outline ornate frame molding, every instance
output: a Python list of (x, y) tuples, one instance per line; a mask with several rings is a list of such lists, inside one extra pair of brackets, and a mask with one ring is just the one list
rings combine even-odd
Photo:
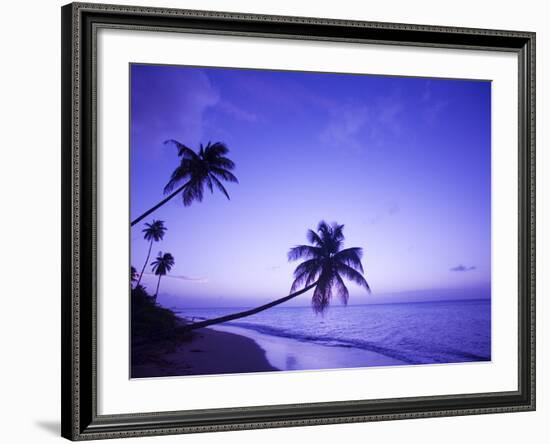
[[(280, 427), (509, 412), (535, 410), (535, 33), (525, 32), (326, 19), (322, 18), (277, 16), (96, 4), (74, 3), (62, 7), (62, 436), (72, 440), (79, 440)], [(519, 170), (519, 326), (519, 391), (511, 392), (291, 405), (98, 416), (97, 412), (96, 365), (96, 241), (95, 237), (96, 203), (95, 124), (96, 120), (95, 51), (96, 30), (101, 27), (180, 32), (202, 32), (219, 34), (419, 46), (516, 52), (519, 63), (519, 138), (518, 142)]]

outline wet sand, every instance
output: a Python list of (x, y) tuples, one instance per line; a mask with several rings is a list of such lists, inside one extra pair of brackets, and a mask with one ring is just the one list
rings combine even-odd
[(204, 328), (196, 332), (188, 339), (172, 344), (164, 344), (160, 347), (156, 344), (134, 347), (132, 351), (133, 357), (132, 378), (193, 375), (202, 375), (278, 371), (278, 369), (272, 366), (267, 359), (265, 351), (253, 340), (247, 337), (231, 333)]
[(313, 342), (300, 341), (295, 339), (268, 335), (249, 329), (226, 325), (217, 325), (212, 328), (217, 331), (230, 333), (251, 339), (263, 349), (269, 362), (274, 366), (283, 371), (294, 370), (315, 370), (344, 369), (406, 365), (406, 362), (373, 351), (351, 347), (323, 345)]

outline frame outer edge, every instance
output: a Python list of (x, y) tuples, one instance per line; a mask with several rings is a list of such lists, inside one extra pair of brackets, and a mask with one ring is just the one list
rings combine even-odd
[(61, 436), (72, 439), (73, 390), (72, 365), (73, 360), (72, 349), (72, 294), (71, 290), (72, 280), (72, 263), (71, 259), (72, 241), (72, 162), (71, 158), (72, 144), (72, 39), (72, 5), (66, 5), (61, 8), (61, 147), (61, 198), (62, 202), (61, 215), (61, 263), (62, 267), (61, 282), (61, 374)]
[(463, 33), (483, 35), (502, 36), (521, 38), (529, 38), (535, 33), (528, 31), (506, 30), (482, 28), (474, 28), (451, 26), (385, 22), (305, 16), (296, 16), (244, 13), (229, 11), (200, 10), (162, 7), (153, 7), (130, 5), (122, 5), (103, 3), (72, 2), (75, 8), (85, 10), (127, 14), (140, 14), (154, 16), (190, 17), (201, 18), (266, 22), (274, 22), (321, 25), (356, 27), (365, 27), (392, 30), (409, 30), (444, 33), (454, 33), (459, 34)]
[(79, 9), (78, 4), (67, 4), (61, 8), (62, 31), (61, 36), (61, 66), (62, 82), (61, 86), (62, 130), (61, 138), (62, 180), (62, 340), (62, 384), (61, 436), (71, 440), (81, 439), (80, 408), (80, 314), (79, 307), (80, 285), (80, 166), (80, 119), (79, 102), (80, 98)]
[(536, 83), (536, 56), (535, 33), (531, 33), (519, 53), (519, 114), (520, 130), (518, 135), (519, 153), (519, 173), (518, 193), (520, 197), (518, 210), (520, 224), (518, 236), (520, 260), (518, 271), (520, 278), (518, 289), (523, 308), (520, 312), (519, 326), (520, 348), (520, 375), (521, 391), (525, 390), (526, 410), (536, 410), (536, 190)]
[[(535, 98), (535, 32), (490, 30), (466, 28), (385, 23), (303, 17), (278, 16), (187, 10), (104, 4), (72, 3), (62, 7), (62, 89), (62, 279), (62, 436), (71, 440), (82, 440), (252, 429), (418, 418), (523, 411), (535, 409), (535, 271)], [(81, 369), (81, 325), (80, 313), (81, 281), (80, 257), (82, 240), (80, 231), (82, 210), (81, 199), (83, 190), (81, 186), (82, 124), (81, 120), (82, 76), (81, 55), (82, 29), (81, 16), (84, 11), (103, 13), (135, 14), (210, 19), (277, 22), (375, 28), (382, 30), (409, 30), (445, 33), (491, 35), (525, 40), (523, 48), (526, 75), (523, 82), (525, 104), (522, 117), (528, 126), (522, 135), (527, 160), (523, 172), (527, 177), (527, 188), (522, 191), (527, 205), (523, 217), (529, 220), (522, 235), (528, 234), (526, 241), (520, 248), (528, 257), (528, 272), (525, 278), (528, 291), (523, 300), (524, 311), (529, 307), (530, 311), (523, 314), (530, 324), (524, 328), (524, 335), (529, 330), (526, 352), (530, 358), (526, 366), (529, 374), (525, 375), (530, 397), (522, 403), (503, 407), (475, 407), (463, 409), (437, 410), (351, 416), (336, 416), (310, 419), (282, 420), (273, 417), (264, 421), (190, 426), (170, 424), (137, 428), (124, 419), (113, 427), (104, 428), (96, 422), (95, 412), (93, 423), (83, 424), (81, 406), (87, 396), (81, 397)]]
[(536, 410), (536, 338), (536, 33), (531, 33), (528, 46), (529, 49), (528, 60), (530, 72), (529, 80), (530, 84), (529, 95), (529, 105), (527, 111), (529, 115), (530, 126), (529, 131), (529, 146), (528, 146), (530, 157), (529, 167), (530, 179), (530, 254), (530, 273), (529, 277), (530, 289), (530, 345), (531, 351), (530, 374), (531, 395), (530, 402), (532, 410)]

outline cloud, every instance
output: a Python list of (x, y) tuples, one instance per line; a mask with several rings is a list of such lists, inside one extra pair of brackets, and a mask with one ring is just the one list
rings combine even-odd
[(448, 106), (448, 101), (438, 100), (440, 101), (435, 101), (425, 108), (424, 113), (425, 118), (428, 124), (434, 124), (439, 117)]
[(426, 80), (424, 90), (420, 98), (421, 102), (427, 102), (431, 100), (432, 96), (432, 90), (431, 85), (432, 87), (432, 81), (430, 80)]
[(339, 148), (346, 146), (355, 149), (363, 149), (367, 146), (384, 147), (388, 142), (389, 138), (399, 138), (403, 136), (402, 116), (405, 109), (402, 95), (399, 89), (392, 89), (385, 94), (370, 101), (361, 103), (353, 102), (334, 104), (329, 107), (325, 107), (329, 115), (329, 120), (324, 130), (320, 131), (319, 138), (322, 143), (335, 146)]
[(170, 69), (147, 65), (134, 65), (132, 69), (132, 139), (136, 149), (154, 156), (162, 150), (163, 142), (168, 139), (174, 139), (184, 141), (189, 145), (197, 144), (204, 135), (204, 114), (207, 109), (216, 105), (220, 100), (219, 92), (214, 88), (206, 74), (201, 71), (175, 67)]
[(397, 214), (400, 210), (400, 206), (396, 203), (394, 202), (388, 207), (387, 211), (389, 215), (393, 215)]
[(372, 217), (368, 219), (367, 218), (367, 223), (371, 225), (375, 225), (381, 222), (383, 218), (384, 217), (380, 214), (377, 215)]
[(271, 81), (260, 72), (248, 71), (245, 76), (240, 76), (239, 80), (235, 80), (235, 86), (239, 88), (243, 97), (253, 97), (259, 107), (267, 109), (272, 108), (284, 109), (291, 114), (306, 114), (308, 111), (308, 106), (315, 97), (305, 88), (299, 82), (295, 82), (284, 77), (279, 79), (279, 81)]
[(428, 80), (426, 83), (424, 91), (420, 98), (420, 102), (423, 107), (422, 114), (426, 122), (431, 125), (435, 123), (444, 110), (449, 106), (449, 100), (434, 99), (432, 92), (432, 82)]
[[(174, 275), (168, 274), (162, 277), (164, 278), (168, 278), (180, 280), (188, 281), (196, 283), (208, 283), (208, 279), (204, 277), (194, 277), (182, 275)], [(144, 273), (144, 276), (157, 276), (152, 273)]]
[(394, 216), (401, 211), (401, 208), (397, 202), (390, 202), (383, 212), (382, 210), (376, 214), (368, 219), (367, 220), (367, 224), (375, 225), (379, 223), (388, 217)]
[(258, 121), (258, 116), (254, 113), (245, 110), (240, 108), (229, 102), (225, 101), (221, 101), (217, 106), (217, 109), (222, 112), (223, 112), (237, 120), (252, 123)]
[(450, 271), (455, 272), (464, 272), (471, 271), (476, 269), (476, 266), (465, 266), (461, 264), (454, 267), (450, 268)]
[(345, 146), (353, 148), (361, 148), (361, 144), (358, 137), (363, 129), (365, 129), (369, 119), (369, 109), (365, 106), (345, 105), (331, 112), (328, 124), (319, 136), (322, 142), (330, 145), (334, 145), (340, 147)]
[(401, 135), (402, 129), (400, 115), (404, 108), (402, 100), (399, 91), (393, 91), (391, 94), (381, 98), (376, 105), (377, 111), (376, 113), (379, 126), (383, 127), (388, 132), (394, 135)]

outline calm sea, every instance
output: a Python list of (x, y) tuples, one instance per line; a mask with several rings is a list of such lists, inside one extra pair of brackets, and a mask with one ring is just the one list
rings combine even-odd
[[(410, 364), (462, 362), (491, 360), (491, 300), (478, 300), (402, 303), (353, 306), (332, 306), (323, 316), (315, 315), (311, 307), (276, 307), (255, 315), (224, 324), (228, 326), (236, 326), (277, 338), (285, 338), (332, 347), (356, 348), (376, 352)], [(182, 308), (175, 311), (182, 316), (196, 319), (208, 319), (235, 312), (240, 309), (220, 308)]]

